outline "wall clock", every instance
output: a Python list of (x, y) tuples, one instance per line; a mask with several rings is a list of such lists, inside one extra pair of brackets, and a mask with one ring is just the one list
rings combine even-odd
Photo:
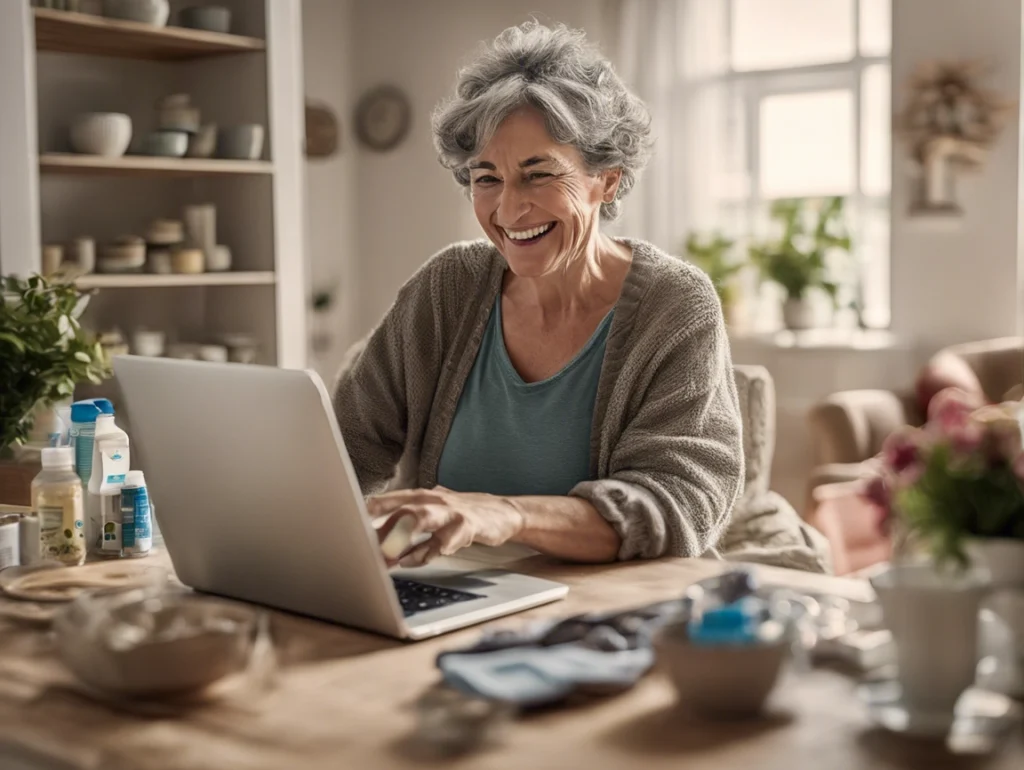
[(405, 93), (396, 87), (384, 85), (371, 90), (361, 98), (356, 108), (356, 124), (357, 134), (361, 142), (371, 149), (378, 151), (385, 151), (396, 147), (407, 135), (411, 122), (411, 105)]

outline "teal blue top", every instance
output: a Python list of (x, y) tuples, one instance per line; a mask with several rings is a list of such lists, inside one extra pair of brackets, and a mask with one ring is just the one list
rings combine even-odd
[(500, 495), (566, 495), (577, 483), (590, 479), (590, 441), (593, 412), (612, 313), (604, 318), (587, 343), (563, 369), (545, 380), (527, 384), (519, 375), (508, 356), (502, 332), (501, 298), (500, 294), (492, 311), (472, 369), (461, 394), (439, 464), (438, 483), (457, 492), (482, 492)]

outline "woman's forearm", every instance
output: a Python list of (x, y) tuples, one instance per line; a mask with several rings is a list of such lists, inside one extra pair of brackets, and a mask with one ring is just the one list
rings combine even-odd
[(575, 497), (547, 496), (517, 496), (506, 498), (522, 517), (522, 526), (512, 541), (526, 545), (548, 555), (563, 559), (584, 562), (607, 562), (615, 560), (621, 544), (620, 537), (611, 526), (597, 511), (591, 503)]

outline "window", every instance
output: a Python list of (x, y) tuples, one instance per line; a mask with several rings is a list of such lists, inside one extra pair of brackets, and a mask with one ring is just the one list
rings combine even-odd
[[(723, 25), (725, 62), (719, 73), (703, 80), (727, 87), (726, 127), (715, 141), (730, 145), (721, 149), (712, 189), (717, 200), (719, 224), (739, 235), (762, 234), (770, 201), (781, 198), (841, 195), (847, 199), (847, 216), (854, 238), (854, 255), (841, 276), (845, 301), (860, 305), (862, 322), (872, 328), (886, 328), (889, 323), (889, 211), (891, 118), (890, 95), (891, 0), (727, 0), (721, 6), (727, 18)], [(692, 110), (692, 83), (688, 92)]]

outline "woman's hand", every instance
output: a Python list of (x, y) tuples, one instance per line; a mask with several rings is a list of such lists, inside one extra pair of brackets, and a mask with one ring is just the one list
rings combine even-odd
[(367, 504), (368, 511), (373, 518), (391, 517), (377, 530), (382, 542), (400, 517), (406, 516), (415, 520), (411, 529), (412, 537), (425, 533), (433, 535), (430, 539), (408, 550), (395, 562), (389, 559), (389, 566), (419, 567), (439, 556), (449, 556), (474, 543), (492, 546), (501, 545), (518, 535), (524, 529), (524, 516), (513, 502), (507, 498), (481, 493), (459, 493), (440, 487), (429, 490), (420, 489), (396, 491), (370, 498)]

